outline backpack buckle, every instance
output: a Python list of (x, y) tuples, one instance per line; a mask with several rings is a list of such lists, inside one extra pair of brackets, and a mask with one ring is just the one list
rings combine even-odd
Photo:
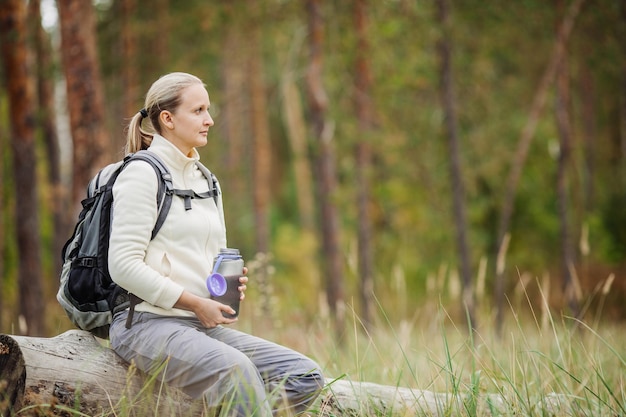
[(72, 266), (77, 267), (93, 268), (97, 266), (97, 259), (94, 257), (82, 257), (84, 258), (79, 258), (75, 259), (72, 263)]

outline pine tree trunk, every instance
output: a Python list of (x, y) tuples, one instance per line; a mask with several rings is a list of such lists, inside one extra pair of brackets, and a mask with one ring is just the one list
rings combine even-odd
[(626, 187), (626, 30), (623, 28), (626, 28), (626, 2), (622, 1), (620, 4), (620, 14), (622, 25), (621, 37), (622, 55), (622, 68), (621, 73), (622, 79), (620, 93), (620, 115), (619, 130), (621, 158), (620, 163), (621, 171), (620, 169), (622, 183), (622, 187)]
[(270, 130), (268, 121), (266, 92), (262, 51), (262, 43), (260, 22), (264, 21), (261, 6), (256, 0), (248, 0), (248, 11), (251, 17), (248, 27), (248, 41), (250, 45), (247, 64), (251, 106), (250, 110), (253, 147), (253, 190), (256, 242), (256, 251), (265, 254), (269, 252), (270, 233), (269, 228), (269, 210), (271, 194), (271, 157)]
[(0, 25), (1, 49), (9, 103), (11, 127), (10, 131), (14, 181), (16, 193), (16, 205), (15, 224), (17, 236), (18, 258), (19, 301), (20, 315), (25, 319), (26, 329), (21, 329), (24, 334), (37, 335), (44, 334), (44, 321), (45, 317), (41, 273), (41, 257), (36, 170), (35, 133), (35, 112), (34, 78), (31, 68), (31, 51), (26, 42), (27, 35), (26, 6), (22, 0), (7, 0), (0, 8)]
[[(140, 110), (142, 106), (141, 97), (139, 90), (139, 78), (137, 72), (138, 65), (137, 64), (137, 41), (135, 25), (133, 25), (137, 7), (137, 0), (124, 0), (120, 2), (121, 14), (121, 26), (122, 62), (121, 68), (122, 88), (122, 118), (126, 119), (130, 118)], [(123, 135), (119, 139), (121, 148), (125, 143)]]
[[(223, 4), (225, 18), (229, 23), (226, 29), (224, 45), (221, 61), (221, 66), (223, 93), (221, 101), (222, 111), (218, 123), (224, 135), (224, 141), (221, 145), (224, 150), (223, 164), (220, 169), (228, 179), (228, 195), (237, 196), (233, 199), (225, 199), (225, 209), (230, 214), (226, 220), (228, 222), (245, 215), (248, 207), (252, 205), (253, 201), (249, 200), (251, 193), (248, 187), (247, 161), (247, 147), (246, 138), (250, 138), (249, 123), (243, 115), (247, 114), (246, 98), (248, 97), (247, 88), (248, 78), (246, 68), (246, 58), (248, 53), (232, 53), (232, 51), (246, 51), (247, 43), (242, 34), (242, 16), (235, 3), (227, 2)], [(229, 224), (231, 233), (248, 233), (239, 229), (239, 223)]]
[(75, 204), (74, 211), (78, 212), (80, 208), (79, 202), (84, 197), (88, 182), (98, 170), (111, 161), (110, 146), (104, 124), (104, 97), (96, 46), (95, 13), (91, 2), (80, 0), (58, 0), (57, 4), (60, 20), (62, 61), (66, 81), (68, 109), (73, 145), (72, 200)]
[(270, 208), (272, 196), (272, 179), (271, 174), (272, 158), (268, 109), (266, 90), (265, 71), (262, 52), (263, 45), (261, 27), (260, 22), (266, 21), (261, 3), (256, 0), (248, 0), (248, 11), (251, 18), (248, 26), (247, 35), (249, 45), (247, 66), (250, 96), (250, 106), (253, 158), (253, 201), (255, 224), (255, 250), (260, 260), (259, 267), (255, 272), (255, 278), (257, 282), (260, 294), (260, 307), (265, 325), (269, 325), (273, 322), (271, 306), (269, 264), (265, 262), (270, 251)]
[(437, 0), (438, 16), (443, 36), (439, 43), (440, 73), (440, 93), (442, 100), (445, 128), (449, 151), (451, 182), (453, 193), (453, 208), (458, 258), (460, 262), (460, 272), (462, 283), (462, 298), (463, 306), (468, 317), (471, 329), (476, 329), (474, 298), (469, 251), (467, 239), (467, 223), (465, 209), (465, 194), (461, 169), (459, 137), (458, 131), (451, 61), (452, 57), (450, 35), (449, 6), (447, 0)]
[[(0, 166), (0, 234), (3, 238), (0, 239), (0, 254), (4, 254), (6, 249), (6, 241), (7, 231), (6, 224), (8, 219), (14, 218), (14, 215), (5, 198), (7, 185), (6, 176), (6, 170), (8, 158), (5, 156), (9, 154), (8, 136), (9, 137), (8, 130), (3, 123), (0, 127), (0, 154), (2, 155), (0, 158), (1, 163)], [(4, 328), (5, 306), (5, 297), (0, 297), (0, 328)], [(4, 288), (9, 286), (8, 276), (0, 276), (0, 284)], [(0, 256), (0, 271), (5, 271), (5, 256)]]
[[(562, 266), (562, 289), (571, 314), (577, 317), (579, 310), (579, 287), (572, 272), (574, 268), (574, 262), (573, 246), (569, 221), (568, 174), (571, 159), (572, 137), (572, 130), (569, 111), (570, 101), (569, 71), (567, 67), (568, 57), (567, 48), (563, 42), (564, 48), (561, 58), (557, 63), (556, 78), (555, 112), (557, 129), (559, 136), (559, 154), (557, 172), (557, 198), (558, 214), (560, 225), (560, 231)], [(556, 6), (563, 5), (560, 0)], [(556, 36), (563, 36), (560, 32)]]
[(48, 185), (50, 189), (50, 200), (53, 222), (52, 255), (54, 274), (60, 273), (61, 263), (60, 254), (68, 232), (69, 219), (67, 215), (67, 190), (63, 185), (61, 180), (60, 151), (55, 119), (54, 84), (55, 79), (51, 53), (52, 46), (49, 36), (42, 26), (41, 21), (40, 0), (30, 0), (29, 5), (29, 18), (36, 55), (38, 106), (38, 123), (41, 127), (43, 140), (46, 151), (46, 156)]
[(321, 214), (322, 242), (322, 248), (325, 264), (324, 281), (326, 289), (326, 294), (330, 312), (335, 322), (337, 337), (343, 332), (345, 317), (344, 279), (342, 271), (339, 243), (339, 218), (333, 198), (337, 188), (336, 183), (336, 173), (333, 143), (334, 128), (332, 123), (327, 119), (328, 99), (324, 88), (322, 75), (323, 63), (323, 21), (320, 0), (307, 0), (306, 5), (308, 17), (310, 57), (307, 75), (308, 98), (314, 136), (316, 141), (315, 157), (317, 173), (316, 178), (318, 186), (318, 198)]
[[(157, 77), (161, 75), (162, 68), (167, 68), (170, 62), (171, 57), (170, 48), (170, 34), (172, 30), (172, 20), (170, 8), (170, 0), (154, 0), (152, 10), (154, 10), (155, 18), (154, 27), (150, 38), (153, 43), (151, 45), (153, 53), (152, 55), (155, 59), (155, 73), (152, 78)], [(147, 3), (141, 3), (144, 5)]]
[(357, 39), (355, 70), (355, 95), (354, 99), (360, 137), (356, 146), (356, 151), (358, 226), (358, 273), (360, 280), (361, 319), (367, 329), (371, 328), (373, 317), (374, 274), (373, 269), (371, 218), (369, 207), (371, 203), (371, 194), (370, 177), (372, 153), (370, 143), (374, 128), (373, 109), (371, 94), (372, 77), (370, 71), (368, 58), (371, 53), (368, 40), (368, 31), (367, 0), (356, 0), (354, 4), (354, 22)]

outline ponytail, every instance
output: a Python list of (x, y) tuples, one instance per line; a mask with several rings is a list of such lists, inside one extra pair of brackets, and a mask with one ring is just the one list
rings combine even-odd
[(151, 144), (154, 134), (147, 131), (142, 128), (142, 122), (147, 113), (146, 109), (143, 109), (134, 115), (130, 122), (128, 127), (126, 148), (125, 150), (125, 154), (134, 153), (138, 151), (147, 149)]

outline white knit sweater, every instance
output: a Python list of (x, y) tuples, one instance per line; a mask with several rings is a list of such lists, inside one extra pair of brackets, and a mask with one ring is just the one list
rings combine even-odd
[[(210, 297), (205, 281), (211, 270), (214, 258), (221, 248), (227, 248), (221, 194), (216, 205), (214, 198), (192, 199), (192, 210), (185, 210), (182, 198), (174, 196), (169, 214), (156, 237), (151, 242), (150, 237), (157, 218), (157, 208), (156, 199), (158, 183), (154, 169), (145, 161), (136, 161), (129, 164), (118, 177), (113, 188), (113, 215), (109, 252), (109, 271), (114, 282), (146, 301), (137, 306), (136, 310), (171, 316), (193, 316), (192, 312), (173, 308), (184, 289), (202, 297)], [(149, 150), (157, 154), (171, 171), (174, 189), (192, 189), (199, 193), (208, 191), (208, 183), (195, 164), (199, 157), (196, 149), (192, 158), (186, 156), (165, 138), (156, 134)]]

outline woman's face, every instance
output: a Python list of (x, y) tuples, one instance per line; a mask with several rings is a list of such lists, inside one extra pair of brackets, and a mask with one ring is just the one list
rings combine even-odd
[(161, 111), (161, 123), (163, 127), (163, 136), (169, 140), (185, 154), (189, 156), (193, 148), (206, 145), (207, 141), (207, 136), (209, 128), (214, 125), (213, 120), (208, 111), (210, 106), (210, 102), (207, 90), (202, 84), (195, 84), (185, 88), (181, 92), (181, 103), (174, 113), (167, 111)]

